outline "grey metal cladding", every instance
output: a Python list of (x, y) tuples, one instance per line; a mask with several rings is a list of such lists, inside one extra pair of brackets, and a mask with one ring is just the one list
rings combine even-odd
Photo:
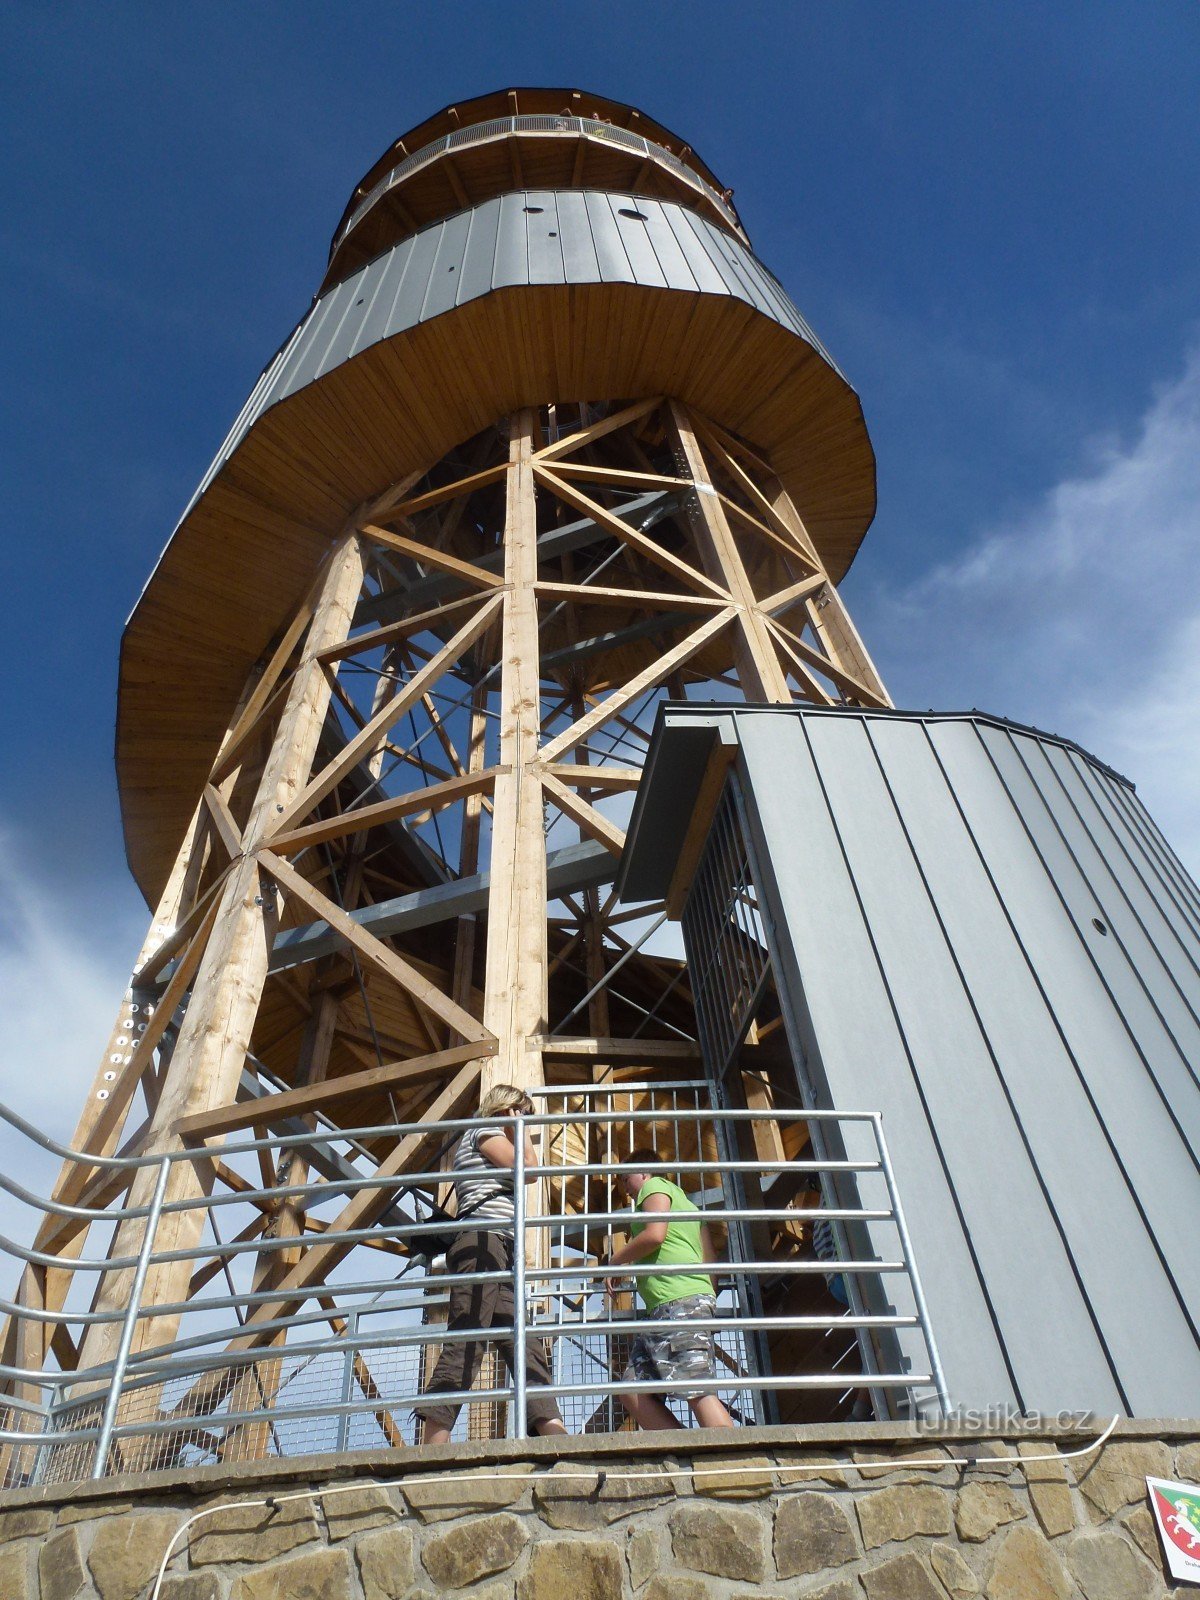
[(681, 204), (642, 197), (576, 190), (514, 192), (451, 216), (398, 243), (319, 298), (259, 381), (188, 506), (188, 512), (259, 417), (269, 408), (371, 346), (500, 288), (552, 283), (626, 283), (737, 298), (802, 338), (838, 370), (774, 278), (739, 240)]
[(566, 281), (563, 246), (561, 241), (562, 227), (554, 192), (530, 192), (528, 205), (525, 214), (528, 260), (528, 281), (532, 284), (560, 284)]
[[(958, 1219), (952, 1184), (941, 1176), (941, 1155), (931, 1120), (924, 1110), (873, 945), (871, 926), (858, 907), (853, 879), (844, 866), (836, 821), (815, 763), (799, 729), (738, 715), (736, 720), (751, 806), (761, 839), (758, 863), (762, 892), (774, 927), (779, 983), (790, 993), (792, 1016), (800, 1018), (806, 1037), (791, 1042), (819, 1105), (846, 1110), (881, 1110), (937, 1337), (955, 1399), (966, 1390), (1004, 1400), (1012, 1387), (991, 1324), (978, 1269)], [(930, 1238), (938, 1241), (941, 1272), (928, 1263)], [(945, 1277), (956, 1285), (953, 1296), (940, 1292)], [(958, 1353), (970, 1352), (966, 1377)]]
[(599, 276), (599, 261), (589, 222), (585, 195), (579, 191), (559, 191), (556, 198), (566, 282), (598, 281)]
[(498, 198), (480, 206), (470, 213), (471, 223), (458, 284), (459, 303), (463, 303), (487, 293), (493, 284), (497, 260), (497, 246), (500, 228), (501, 202)]
[[(495, 264), (493, 282), (480, 292), (487, 293), (490, 289), (529, 283), (526, 205), (534, 203), (525, 194), (507, 194), (500, 199), (498, 234), (495, 253)], [(436, 224), (439, 229), (445, 224)]]
[(588, 191), (583, 195), (588, 225), (596, 252), (598, 267), (597, 282), (636, 282), (621, 232), (617, 225), (608, 194)]
[[(668, 287), (672, 286), (655, 252), (647, 231), (647, 220), (652, 213), (649, 207), (643, 206), (635, 197), (609, 193), (605, 198), (611, 211), (631, 266), (634, 282), (656, 287)], [(688, 273), (683, 286), (689, 286), (690, 275)]]
[(1200, 1210), (1200, 957), (1196, 889), (1127, 783), (1065, 742), (984, 717), (732, 709), (784, 983), (794, 988), (802, 1084), (837, 1109), (881, 1109), (953, 1399), (967, 1406), (1006, 1400), (1047, 1411), (1075, 1405), (1146, 1416), (1200, 1413), (1200, 1263), (1183, 1221)]
[(467, 211), (449, 219), (441, 230), (437, 249), (431, 266), (426, 295), (421, 310), (421, 321), (429, 320), (453, 308), (459, 303), (460, 275), (465, 261), (472, 216)]

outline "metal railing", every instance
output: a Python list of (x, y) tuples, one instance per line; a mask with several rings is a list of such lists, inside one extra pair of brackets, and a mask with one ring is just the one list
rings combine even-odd
[[(515, 1237), (503, 1267), (450, 1272), (436, 1250), (448, 1228), (433, 1199), (446, 1188), (448, 1153), (478, 1119), (308, 1130), (141, 1158), (96, 1158), (95, 1166), (130, 1178), (143, 1200), (101, 1210), (40, 1199), (10, 1176), (23, 1160), (4, 1160), (0, 1188), (61, 1233), (86, 1230), (84, 1252), (70, 1259), (0, 1236), (13, 1270), (70, 1267), (73, 1287), (61, 1306), (0, 1300), (0, 1310), (39, 1336), (47, 1357), (40, 1366), (0, 1365), (0, 1487), (414, 1442), (413, 1411), (433, 1402), (430, 1382), (439, 1352), (459, 1343), (488, 1353), (480, 1379), (436, 1394), (436, 1404), (465, 1407), (455, 1434), (526, 1436), (528, 1402), (554, 1396), (571, 1431), (608, 1431), (622, 1424), (621, 1396), (655, 1392), (685, 1421), (684, 1393), (718, 1393), (737, 1421), (771, 1422), (792, 1390), (843, 1398), (869, 1393), (880, 1416), (949, 1404), (879, 1116), (874, 1113), (719, 1111), (701, 1104), (708, 1086), (685, 1082), (542, 1090), (543, 1111), (516, 1121), (513, 1223), (464, 1218), (463, 1229)], [(625, 1376), (630, 1340), (668, 1325), (633, 1313), (629, 1295), (603, 1296), (604, 1259), (633, 1216), (618, 1190), (622, 1150), (649, 1138), (697, 1209), (673, 1215), (726, 1233), (725, 1258), (714, 1264), (715, 1314), (691, 1325), (712, 1335), (715, 1365), (711, 1379), (648, 1383)], [(822, 1215), (833, 1224), (842, 1248), (834, 1266), (811, 1252), (808, 1229)], [(46, 1153), (72, 1155), (2, 1106), (0, 1122)], [(822, 1293), (830, 1270), (858, 1280), (853, 1312)], [(512, 1326), (478, 1314), (492, 1287), (512, 1290)], [(552, 1384), (532, 1384), (525, 1362), (527, 1337), (547, 1352)], [(288, 1160), (308, 1153), (321, 1176), (278, 1182)], [(404, 1140), (413, 1147), (413, 1169), (391, 1174), (379, 1165)], [(851, 1150), (837, 1160), (815, 1155), (818, 1128)], [(639, 1264), (620, 1268), (623, 1280), (695, 1269)], [(541, 1147), (536, 1166), (526, 1165), (523, 1131)], [(796, 1310), (797, 1284), (811, 1285), (811, 1307)], [(503, 1345), (509, 1373), (497, 1370), (494, 1345)], [(300, 1232), (278, 1226), (288, 1207)]]
[(370, 188), (352, 211), (335, 236), (329, 253), (331, 261), (354, 228), (385, 194), (412, 175), (448, 152), (520, 134), (574, 134), (619, 146), (665, 167), (690, 187), (701, 193), (739, 235), (744, 236), (738, 216), (722, 195), (692, 167), (664, 147), (628, 130), (595, 119), (544, 114), (528, 114), (492, 119), (460, 129), (425, 146), (401, 160)]

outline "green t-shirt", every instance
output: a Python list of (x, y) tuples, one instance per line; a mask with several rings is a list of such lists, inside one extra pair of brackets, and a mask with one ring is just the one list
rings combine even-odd
[[(665, 1303), (692, 1296), (714, 1294), (714, 1286), (706, 1272), (690, 1273), (679, 1272), (661, 1275), (648, 1274), (638, 1275), (636, 1282), (646, 1310), (652, 1312)], [(700, 1222), (695, 1219), (668, 1223), (665, 1238), (656, 1251), (643, 1258), (642, 1264), (686, 1265), (704, 1263)], [(670, 1197), (671, 1211), (696, 1212), (698, 1206), (679, 1186), (662, 1177), (647, 1178), (636, 1197), (635, 1209), (640, 1210), (648, 1198), (656, 1194), (666, 1194)], [(635, 1238), (647, 1224), (634, 1221), (631, 1226), (631, 1235)]]

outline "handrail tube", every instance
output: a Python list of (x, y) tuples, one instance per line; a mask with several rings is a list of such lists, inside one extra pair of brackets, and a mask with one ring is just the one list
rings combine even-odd
[[(157, 1164), (160, 1159), (198, 1161), (244, 1153), (253, 1153), (260, 1149), (285, 1149), (317, 1143), (325, 1144), (377, 1138), (382, 1134), (432, 1133), (467, 1129), (478, 1124), (478, 1118), (445, 1119), (435, 1123), (422, 1122), (374, 1124), (348, 1128), (313, 1129), (302, 1133), (223, 1143), (214, 1151), (205, 1146), (186, 1146), (160, 1154), (124, 1157), (82, 1153), (64, 1145), (36, 1129), (10, 1107), (0, 1101), (0, 1117), (49, 1152), (73, 1163), (124, 1171)], [(873, 1122), (878, 1113), (795, 1108), (772, 1108), (768, 1110), (697, 1108), (673, 1108), (671, 1121), (802, 1121)], [(569, 1113), (532, 1113), (525, 1119), (529, 1126), (557, 1125), (568, 1119), (573, 1124), (612, 1121), (612, 1111)], [(621, 1110), (622, 1123), (664, 1120), (660, 1111)], [(664, 1170), (671, 1170), (670, 1163), (663, 1163)]]
[(159, 1173), (150, 1204), (150, 1211), (138, 1259), (114, 1366), (113, 1376), (105, 1406), (91, 1476), (95, 1481), (104, 1475), (110, 1441), (122, 1395), (123, 1381), (130, 1354), (134, 1332), (151, 1258), (153, 1242), (170, 1172), (170, 1164), (164, 1159), (160, 1164)]
[[(0, 1252), (9, 1253), (29, 1264), (63, 1269), (63, 1257), (22, 1247), (4, 1235), (0, 1234)], [(136, 1268), (138, 1256), (116, 1257), (94, 1259), (80, 1256), (70, 1258), (70, 1271), (105, 1271), (128, 1268)], [(114, 1214), (113, 1220), (119, 1220)]]
[(910, 1284), (923, 1331), (938, 1398), (944, 1414), (949, 1415), (951, 1403), (912, 1247), (882, 1127), (882, 1116), (876, 1112), (873, 1120), (878, 1150), (904, 1258), (908, 1265)]
[[(410, 1301), (406, 1298), (372, 1310), (399, 1309), (419, 1309), (447, 1296), (452, 1285), (507, 1281), (511, 1274), (502, 1270), (457, 1274), (444, 1274), (414, 1280), (412, 1288), (397, 1293), (416, 1297)], [(203, 1303), (205, 1311), (247, 1306), (280, 1300), (277, 1286), (269, 1289), (208, 1298)], [(328, 1284), (324, 1288), (340, 1295), (377, 1293), (397, 1285), (399, 1280), (392, 1278)], [(181, 1301), (158, 1304), (142, 1309), (144, 1318), (184, 1314), (195, 1309), (195, 1301)], [(314, 1320), (328, 1320), (329, 1310), (311, 1313)], [(338, 1310), (362, 1310), (366, 1308), (346, 1306)]]
[[(190, 1338), (148, 1348), (131, 1358), (131, 1368), (140, 1376), (152, 1370), (159, 1375), (177, 1370), (179, 1364), (167, 1358), (242, 1333), (243, 1324), (226, 1324)], [(76, 1386), (112, 1375), (113, 1363), (55, 1373), (0, 1365), (0, 1377), (42, 1382), (50, 1387)], [(818, 1261), (722, 1263), (712, 1276), (721, 1279), (764, 1273), (828, 1275), (829, 1263)], [(526, 1269), (527, 1279), (548, 1280), (571, 1277), (611, 1275), (611, 1269), (592, 1263)], [(331, 1311), (318, 1309), (255, 1324), (266, 1333), (328, 1322)], [(223, 1352), (206, 1359), (205, 1366), (252, 1365), (272, 1357), (257, 1347), (243, 1351)], [(903, 1261), (837, 1261), (837, 1272), (894, 1273), (906, 1271)], [(509, 1280), (508, 1271), (437, 1277), (438, 1299), (446, 1299), (450, 1287), (457, 1283)], [(206, 1310), (279, 1299), (277, 1288), (204, 1301)], [(638, 1264), (623, 1266), (621, 1276), (681, 1274), (694, 1271), (694, 1264)], [(393, 1328), (376, 1335), (360, 1335), (358, 1346), (376, 1348), (404, 1342), (420, 1342), (427, 1337), (427, 1328), (416, 1341), (403, 1339)], [(188, 1301), (143, 1307), (139, 1318), (144, 1321), (190, 1309)], [(289, 1347), (287, 1355), (315, 1354), (342, 1347), (335, 1340)], [(389, 1287), (394, 1279), (338, 1286), (339, 1292), (367, 1292)], [(393, 1306), (373, 1308), (371, 1314), (385, 1315), (389, 1310), (411, 1310), (431, 1303), (428, 1296)], [(562, 1324), (565, 1331), (592, 1332), (602, 1325), (590, 1322)], [(826, 1320), (837, 1326), (855, 1325), (852, 1318), (845, 1315)], [(780, 1326), (804, 1326), (804, 1318), (786, 1318)], [(438, 1342), (451, 1342), (460, 1336), (447, 1333), (438, 1334)], [(123, 1313), (106, 1313), (103, 1320), (118, 1321)], [(478, 1337), (484, 1329), (461, 1335), (465, 1338)], [(620, 1326), (628, 1329), (636, 1319), (630, 1318)], [(555, 1325), (538, 1325), (539, 1333)], [(744, 1318), (733, 1326), (749, 1326)], [(20, 1403), (6, 1396), (4, 1404)]]
[[(445, 1183), (445, 1169), (428, 1172), (404, 1173), (399, 1179), (394, 1175), (382, 1180), (373, 1174), (334, 1183), (314, 1181), (293, 1185), (273, 1185), (203, 1197), (190, 1197), (167, 1203), (164, 1213), (265, 1199), (316, 1197), (323, 1199), (350, 1194), (373, 1184), (401, 1185), (408, 1190)], [(842, 1173), (881, 1171), (879, 1161), (787, 1160), (769, 1162), (753, 1160), (722, 1161), (716, 1159), (644, 1163), (648, 1173), (760, 1172)], [(628, 1170), (628, 1163), (612, 1162), (526, 1166), (526, 1176), (534, 1179), (608, 1175)], [(118, 1207), (94, 1215), (108, 1219), (118, 1214)], [(137, 1208), (121, 1215), (143, 1215), (146, 1208)]]
[[(897, 1327), (920, 1326), (916, 1314), (878, 1314), (846, 1315), (830, 1314), (803, 1316), (730, 1316), (688, 1319), (687, 1328), (710, 1332), (734, 1332), (745, 1329), (764, 1330), (788, 1328), (873, 1327)], [(652, 1332), (679, 1332), (679, 1319), (653, 1318), (637, 1315), (626, 1318), (617, 1317), (606, 1320), (554, 1323), (538, 1321), (529, 1330), (538, 1338), (576, 1333), (613, 1335)]]
[(610, 1381), (604, 1384), (575, 1383), (533, 1386), (539, 1394), (556, 1396), (591, 1395), (602, 1389), (605, 1394), (642, 1393), (686, 1393), (701, 1389), (705, 1391), (816, 1387), (852, 1388), (878, 1384), (888, 1387), (908, 1388), (931, 1382), (930, 1374), (902, 1374), (844, 1373), (772, 1374), (761, 1376), (740, 1373), (712, 1379), (685, 1378), (676, 1380)]
[[(187, 1372), (254, 1365), (273, 1359), (299, 1359), (352, 1347), (370, 1349), (432, 1342), (426, 1324), (415, 1324), (411, 1327), (388, 1327), (350, 1339), (340, 1334), (272, 1351), (261, 1347), (219, 1351), (186, 1363)], [(129, 1368), (143, 1382), (160, 1381), (184, 1368), (177, 1356), (242, 1333), (242, 1324), (224, 1325), (170, 1343), (149, 1347), (131, 1357)], [(881, 1314), (764, 1318), (699, 1319), (697, 1325), (728, 1331), (749, 1327), (920, 1326), (918, 1316)], [(593, 1321), (535, 1325), (538, 1335), (555, 1330), (578, 1333), (677, 1328), (679, 1324), (632, 1316), (609, 1323)], [(318, 1310), (257, 1323), (255, 1331), (270, 1332), (325, 1323), (332, 1314), (327, 1310)], [(114, 1368), (110, 1362), (55, 1376), (74, 1386), (108, 1376)], [(486, 1337), (487, 1329), (438, 1331), (436, 1343), (468, 1342)], [(695, 1271), (687, 1264), (662, 1265), (660, 1273)], [(527, 1269), (527, 1278), (553, 1277), (555, 1269)], [(510, 1278), (510, 1272), (488, 1274), (491, 1281)]]
[(94, 1220), (99, 1219), (110, 1220), (119, 1213), (124, 1218), (134, 1218), (147, 1216), (149, 1206), (129, 1207), (95, 1207), (71, 1206), (48, 1197), (35, 1194), (0, 1172), (0, 1188), (22, 1202), (39, 1211), (69, 1218)]
[[(345, 1335), (332, 1335), (326, 1339), (309, 1341), (294, 1347), (271, 1347), (255, 1346), (235, 1351), (224, 1350), (208, 1355), (199, 1355), (184, 1365), (176, 1359), (179, 1354), (201, 1349), (219, 1338), (238, 1335), (247, 1331), (240, 1326), (209, 1330), (185, 1340), (141, 1352), (130, 1362), (130, 1369), (146, 1382), (161, 1380), (164, 1375), (212, 1370), (241, 1365), (257, 1365), (274, 1360), (298, 1359), (343, 1350), (346, 1344)], [(439, 1328), (435, 1342), (425, 1324), (413, 1324), (411, 1328), (382, 1329), (375, 1333), (361, 1334), (355, 1343), (356, 1348), (367, 1349), (430, 1343), (485, 1342), (488, 1336), (488, 1329), (447, 1330)], [(278, 1331), (295, 1324), (286, 1318), (254, 1325), (254, 1333)], [(72, 1383), (82, 1383), (89, 1374), (73, 1374)]]
[(524, 1115), (516, 1115), (513, 1133), (514, 1162), (513, 1171), (513, 1234), (513, 1311), (514, 1331), (512, 1350), (512, 1377), (513, 1391), (512, 1436), (521, 1441), (527, 1437), (526, 1396), (527, 1377), (526, 1328), (527, 1315), (525, 1297), (527, 1203), (525, 1189), (525, 1134)]
[[(448, 1223), (436, 1220), (417, 1224), (379, 1225), (367, 1228), (319, 1232), (310, 1236), (257, 1238), (230, 1241), (215, 1250), (184, 1247), (154, 1253), (154, 1264), (204, 1259), (217, 1254), (228, 1256), (249, 1253), (266, 1253), (299, 1247), (307, 1248), (334, 1243), (356, 1243), (388, 1237), (403, 1242), (413, 1236), (446, 1233)], [(892, 1211), (857, 1208), (812, 1208), (801, 1211), (785, 1208), (714, 1208), (706, 1210), (672, 1212), (672, 1220), (716, 1222), (739, 1221), (802, 1221), (820, 1218), (834, 1220), (893, 1221)], [(607, 1213), (571, 1213), (568, 1219), (573, 1227), (585, 1224), (628, 1221), (632, 1212)], [(548, 1228), (562, 1226), (564, 1217), (548, 1216), (527, 1218), (526, 1227)], [(503, 1231), (512, 1225), (504, 1219), (481, 1219), (473, 1225), (477, 1231)], [(136, 1265), (136, 1258), (116, 1258), (106, 1263), (108, 1267)]]
[[(677, 1209), (670, 1213), (672, 1221), (726, 1222), (731, 1220), (748, 1221), (805, 1221), (813, 1219), (875, 1221), (893, 1221), (894, 1214), (889, 1210), (866, 1208), (839, 1208), (817, 1207), (804, 1209), (723, 1207), (688, 1211)], [(635, 1213), (631, 1211), (598, 1213), (582, 1212), (565, 1216), (528, 1217), (528, 1227), (561, 1226), (565, 1219), (574, 1227), (608, 1222), (627, 1223)], [(331, 1237), (323, 1233), (320, 1238)]]
[[(779, 1261), (746, 1261), (717, 1263), (709, 1275), (719, 1279), (763, 1273), (814, 1273), (828, 1276), (833, 1269), (837, 1272), (901, 1272), (906, 1270), (904, 1262), (839, 1260), (834, 1264), (817, 1259), (797, 1261), (786, 1259)], [(573, 1276), (617, 1276), (611, 1267), (581, 1263), (541, 1268), (528, 1268), (528, 1278), (548, 1279)], [(620, 1277), (657, 1274), (695, 1273), (696, 1263), (669, 1264), (623, 1263), (619, 1272)]]
[[(14, 1395), (4, 1395), (0, 1401), (0, 1410), (10, 1409), (37, 1416), (48, 1418), (50, 1413), (50, 1405), (39, 1405), (35, 1402), (25, 1400)], [(31, 1374), (36, 1380), (40, 1380), (41, 1385), (47, 1387), (53, 1387), (45, 1381), (45, 1374)], [(10, 1369), (20, 1373), (22, 1369)]]

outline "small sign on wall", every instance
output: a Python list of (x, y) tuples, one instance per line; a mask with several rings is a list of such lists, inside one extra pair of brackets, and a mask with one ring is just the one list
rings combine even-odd
[(1168, 1480), (1146, 1477), (1150, 1502), (1166, 1557), (1170, 1575), (1175, 1579), (1200, 1586), (1200, 1486)]

